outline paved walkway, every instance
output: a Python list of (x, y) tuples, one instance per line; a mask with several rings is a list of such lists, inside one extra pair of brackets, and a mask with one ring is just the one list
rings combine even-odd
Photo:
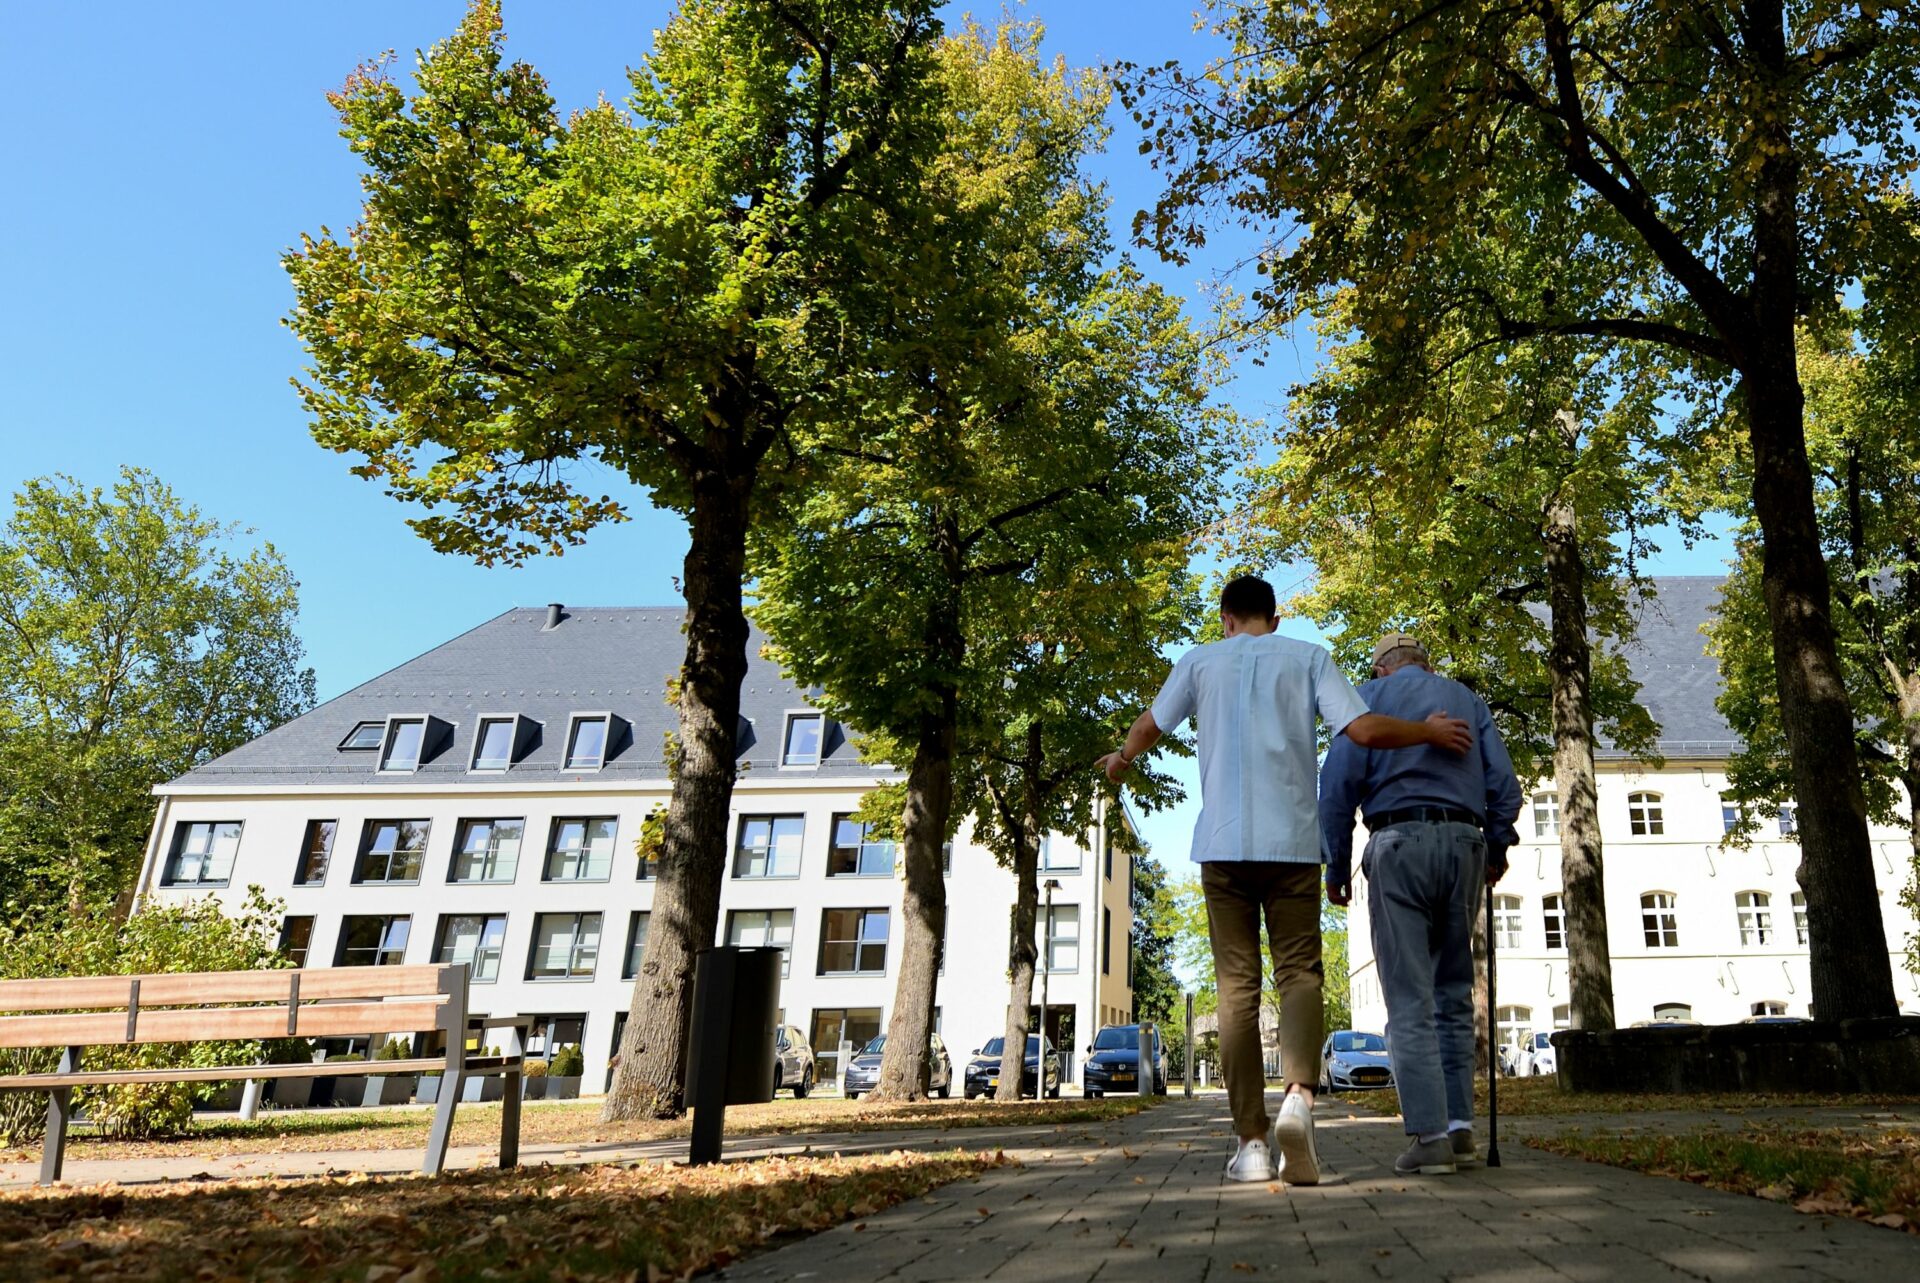
[(1136, 1118), (1068, 1134), (1066, 1145), (1021, 1155), (1025, 1164), (942, 1188), (922, 1199), (744, 1261), (719, 1273), (721, 1279), (857, 1279), (925, 1283), (947, 1280), (1221, 1283), (1269, 1276), (1292, 1280), (1453, 1279), (1497, 1280), (1784, 1279), (1890, 1279), (1920, 1277), (1920, 1238), (1855, 1222), (1806, 1216), (1782, 1205), (1542, 1153), (1515, 1142), (1502, 1146), (1503, 1167), (1413, 1180), (1393, 1176), (1390, 1162), (1405, 1143), (1396, 1119), (1345, 1115), (1337, 1104), (1318, 1125), (1318, 1144), (1326, 1179), (1316, 1188), (1228, 1184), (1221, 1179), (1228, 1142), (1224, 1100), (1175, 1101)]

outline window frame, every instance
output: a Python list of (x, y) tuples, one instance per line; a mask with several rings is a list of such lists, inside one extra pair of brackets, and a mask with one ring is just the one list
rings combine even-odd
[[(428, 751), (428, 736), (433, 720), (428, 714), (397, 714), (388, 718), (376, 762), (376, 773), (383, 775), (416, 775), (426, 759)], [(402, 726), (419, 725), (419, 741), (410, 765), (402, 766), (390, 765), (397, 733)]]
[[(502, 775), (510, 771), (515, 764), (521, 737), (520, 725), (522, 718), (518, 713), (488, 713), (477, 716), (466, 770), (471, 774)], [(480, 755), (485, 744), (488, 727), (505, 724), (507, 737), (505, 760), (498, 766), (482, 765)]]
[[(519, 862), (524, 852), (527, 821), (525, 816), (470, 816), (457, 819), (447, 870), (446, 880), (448, 885), (511, 885), (517, 881)], [(519, 824), (520, 834), (514, 855), (512, 872), (506, 877), (460, 877), (461, 860), (469, 854), (466, 847), (468, 836), (476, 825), (489, 826), (489, 839), (485, 858), (489, 864), (497, 863), (498, 844), (498, 827), (504, 824)]]
[[(468, 964), (470, 984), (497, 983), (504, 961), (508, 924), (508, 913), (481, 912), (444, 912), (438, 916), (432, 958), (435, 965), (451, 965), (464, 961)], [(465, 959), (445, 956), (449, 942), (448, 933), (452, 924), (461, 919), (478, 919), (481, 925), (472, 957)], [(492, 951), (493, 970), (491, 974), (483, 974), (480, 968), (486, 949), (491, 927), (496, 921), (499, 925), (498, 940)]]
[[(387, 719), (360, 719), (354, 725), (336, 746), (336, 751), (347, 752), (376, 752), (380, 750), (385, 740)], [(374, 728), (378, 732), (372, 744), (355, 744), (353, 740), (368, 728)]]
[[(1649, 949), (1679, 948), (1677, 918), (1677, 892), (1654, 890), (1641, 893), (1640, 900), (1643, 934), (1643, 947)], [(1663, 904), (1653, 902), (1665, 899)], [(1660, 939), (1667, 935), (1672, 939)]]
[[(591, 982), (597, 974), (598, 962), (604, 940), (605, 912), (599, 910), (577, 911), (560, 911), (536, 912), (529, 944), (525, 980), (530, 983), (568, 983)], [(536, 973), (536, 962), (541, 952), (541, 925), (546, 919), (571, 918), (573, 922), (573, 935), (569, 946), (567, 974), (562, 975), (541, 975)], [(581, 946), (584, 920), (590, 917), (598, 920), (594, 939), (592, 960), (584, 974), (577, 969), (577, 961)]]
[[(427, 866), (431, 840), (432, 820), (368, 818), (363, 823), (362, 834), (355, 859), (351, 884), (355, 886), (398, 886), (419, 885)], [(372, 854), (372, 842), (376, 829), (386, 825), (404, 826), (417, 825), (422, 831), (419, 852), (418, 865), (412, 878), (370, 878), (366, 877), (368, 857)], [(394, 850), (387, 853), (387, 869), (391, 874), (393, 854), (400, 849), (396, 842)]]
[(1773, 924), (1771, 894), (1767, 891), (1750, 889), (1735, 892), (1734, 898), (1740, 947), (1744, 949), (1767, 949), (1776, 946), (1777, 934)]
[(1780, 805), (1776, 810), (1775, 818), (1779, 838), (1784, 839), (1796, 837), (1798, 833), (1797, 820), (1797, 802), (1790, 801)]
[(790, 976), (797, 915), (794, 908), (773, 908), (749, 907), (729, 910), (723, 925), (723, 938), (728, 946), (738, 946), (736, 924), (741, 915), (760, 915), (767, 919), (761, 931), (771, 941), (775, 934), (775, 919), (780, 915), (786, 915), (786, 942), (783, 946), (777, 942), (754, 947), (777, 947), (782, 949), (783, 955), (781, 974), (783, 979)]
[[(1037, 924), (1039, 931), (1036, 974), (1059, 975), (1078, 975), (1081, 956), (1081, 926), (1080, 903), (1054, 903), (1050, 909), (1043, 905), (1040, 910)], [(1055, 964), (1055, 950), (1064, 946), (1073, 950), (1073, 967), (1060, 967)], [(1071, 911), (1072, 935), (1067, 937), (1059, 932), (1060, 916), (1065, 911)]]
[[(615, 733), (614, 715), (610, 711), (584, 711), (570, 714), (566, 737), (562, 745), (561, 772), (586, 774), (601, 772), (609, 762)], [(578, 765), (575, 761), (575, 749), (579, 730), (582, 724), (597, 721), (602, 725), (602, 743), (597, 760), (590, 766)]]
[[(161, 887), (200, 887), (217, 888), (230, 886), (244, 832), (244, 820), (203, 820), (181, 819), (176, 821), (174, 833), (162, 871), (160, 882)], [(196, 854), (200, 864), (200, 871), (193, 879), (180, 878), (180, 862), (191, 830), (203, 827), (209, 831), (205, 850)], [(204, 876), (210, 858), (216, 849), (218, 830), (232, 828), (231, 854), (222, 877), (216, 879)]]
[[(1521, 896), (1508, 893), (1497, 893), (1492, 897), (1491, 918), (1489, 922), (1490, 931), (1499, 933), (1494, 946), (1499, 949), (1516, 951), (1522, 947), (1521, 942), (1524, 929), (1524, 902)], [(1502, 914), (1509, 915), (1505, 924), (1500, 921)]]
[(1542, 908), (1543, 937), (1547, 951), (1564, 951), (1566, 947), (1566, 913), (1564, 891), (1542, 895)]
[[(831, 812), (826, 876), (830, 878), (847, 879), (893, 877), (899, 862), (899, 842), (868, 840), (872, 825), (855, 820), (851, 812)], [(861, 871), (865, 856), (870, 848), (876, 849), (885, 847), (888, 854), (886, 869), (877, 871)], [(855, 825), (859, 831), (859, 840), (850, 847), (839, 842), (841, 824)], [(835, 859), (841, 851), (853, 851), (853, 868), (849, 871), (835, 872)]]
[[(406, 952), (411, 946), (411, 913), (403, 914), (349, 914), (342, 917), (335, 952), (334, 966), (384, 966), (405, 965)], [(376, 921), (384, 924), (379, 933), (379, 944), (375, 945), (376, 960), (372, 962), (347, 962), (349, 935), (355, 922)], [(391, 961), (379, 961), (378, 957), (389, 951), (389, 939), (395, 925), (405, 923), (405, 934), (398, 948), (399, 956)]]
[[(778, 812), (757, 812), (752, 814), (743, 813), (737, 817), (729, 877), (733, 879), (749, 881), (793, 880), (801, 877), (804, 869), (804, 847), (806, 828), (806, 813)], [(749, 852), (743, 841), (749, 825), (761, 821), (768, 823), (768, 840), (765, 848), (765, 871), (760, 873), (743, 872), (742, 858)], [(778, 849), (776, 829), (780, 821), (796, 821), (800, 827), (795, 844), (794, 866), (791, 872), (774, 872), (774, 852)]]
[[(309, 818), (305, 825), (291, 885), (297, 887), (312, 887), (323, 886), (330, 871), (333, 852), (338, 839), (340, 823), (338, 819)], [(331, 829), (319, 858), (317, 875), (309, 870), (314, 854), (314, 839), (317, 829), (326, 825)]]
[[(312, 949), (313, 935), (317, 922), (317, 914), (288, 914), (283, 916), (277, 950), (292, 959), (296, 968), (303, 968)], [(292, 942), (294, 923), (305, 923), (305, 939), (298, 949), (296, 958)]]
[[(821, 909), (821, 922), (816, 963), (816, 976), (822, 978), (886, 976), (891, 942), (891, 909), (886, 906), (828, 906)], [(829, 969), (827, 965), (828, 949), (845, 945), (852, 950), (852, 969)], [(854, 935), (836, 938), (831, 932), (830, 924), (835, 914), (857, 914)], [(865, 951), (876, 947), (881, 951), (878, 968), (861, 967)], [(876, 938), (868, 934), (868, 925), (876, 916), (883, 920), (886, 928), (885, 933)]]
[(1791, 893), (1789, 902), (1793, 919), (1796, 942), (1797, 946), (1806, 947), (1809, 943), (1807, 920), (1807, 909), (1804, 891), (1796, 890)]
[(1627, 799), (1630, 837), (1664, 837), (1664, 797), (1661, 793), (1648, 790), (1637, 790), (1628, 794)]
[[(1691, 1003), (1667, 1001), (1654, 1003), (1652, 1020), (1656, 1022), (1692, 1022), (1694, 1009)], [(1683, 1012), (1683, 1015), (1674, 1015), (1673, 1012)]]
[[(1083, 852), (1078, 842), (1067, 840), (1055, 840), (1062, 836), (1048, 831), (1043, 837), (1038, 857), (1038, 870), (1043, 873), (1079, 873), (1083, 866)], [(1055, 852), (1063, 849), (1071, 855), (1071, 863), (1057, 863)]]
[[(817, 770), (825, 758), (828, 732), (827, 719), (823, 713), (815, 709), (790, 709), (783, 713), (780, 747), (780, 768), (784, 770)], [(815, 749), (811, 761), (795, 760), (791, 752), (793, 730), (796, 724), (810, 719), (817, 724)]]
[[(619, 817), (615, 815), (553, 816), (549, 826), (549, 837), (543, 857), (540, 882), (553, 884), (602, 883), (611, 881), (614, 859), (619, 843)], [(554, 874), (554, 859), (559, 853), (557, 843), (564, 826), (575, 823), (583, 826), (583, 844), (580, 849), (583, 868), (590, 868), (592, 844), (585, 840), (592, 826), (604, 823), (612, 828), (607, 840), (604, 872), (599, 876), (560, 877)]]
[(1560, 835), (1560, 802), (1557, 791), (1538, 791), (1529, 796), (1529, 809), (1535, 841), (1557, 840)]
[[(630, 911), (625, 946), (622, 957), (622, 981), (632, 981), (637, 977), (644, 960), (644, 951), (646, 935), (650, 931), (651, 907), (644, 909), (634, 909)], [(637, 944), (640, 952), (635, 952)]]

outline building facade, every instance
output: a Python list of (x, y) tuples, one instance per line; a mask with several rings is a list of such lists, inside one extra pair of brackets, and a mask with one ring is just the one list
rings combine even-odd
[[(1661, 726), (1661, 766), (1653, 769), (1606, 748), (1597, 753), (1597, 788), (1616, 1014), (1620, 1026), (1663, 1019), (1719, 1024), (1765, 1015), (1810, 1016), (1811, 1011), (1804, 901), (1794, 876), (1800, 857), (1791, 805), (1758, 818), (1761, 830), (1746, 847), (1722, 844), (1739, 815), (1723, 796), (1736, 737), (1712, 705), (1719, 688), (1717, 668), (1701, 633), (1722, 581), (1691, 577), (1659, 580), (1628, 654), (1644, 702)], [(1518, 823), (1520, 842), (1510, 853), (1510, 870), (1495, 890), (1493, 931), (1497, 948), (1497, 1019), (1502, 1045), (1524, 1041), (1530, 1033), (1567, 1027), (1569, 1007), (1556, 797), (1550, 780), (1532, 786)], [(1899, 900), (1912, 871), (1912, 845), (1906, 829), (1875, 825), (1870, 835), (1882, 917), (1902, 1010), (1920, 1014), (1920, 978), (1905, 966), (1905, 945), (1920, 927)], [(1373, 960), (1365, 884), (1356, 854), (1354, 900), (1349, 919), (1353, 1018), (1358, 1029), (1384, 1031), (1387, 1015)], [(1356, 853), (1365, 842), (1364, 828), (1356, 834)]]
[[(643, 824), (670, 796), (664, 754), (675, 720), (665, 694), (685, 644), (678, 609), (513, 609), (156, 790), (160, 800), (139, 887), (152, 900), (213, 896), (235, 905), (254, 887), (284, 903), (283, 944), (305, 966), (469, 962), (474, 1011), (534, 1016), (533, 1054), (580, 1046), (588, 1085), (605, 1084), (647, 933), (654, 880), (637, 847)], [(846, 1051), (886, 1029), (897, 977), (902, 889), (895, 844), (874, 839), (851, 817), (864, 793), (898, 774), (860, 760), (856, 746), (771, 664), (754, 657), (743, 692), (740, 777), (733, 796), (729, 863), (716, 942), (785, 948), (780, 1017), (812, 1037), (822, 1082), (836, 1082)], [(1064, 1053), (1130, 1013), (1130, 864), (1108, 839), (1118, 811), (1084, 834), (1050, 836), (1040, 876), (1059, 883), (1037, 941), (1048, 981), (1048, 1026)], [(963, 829), (948, 851), (948, 924), (936, 1024), (957, 1060), (1004, 1029), (1011, 875)]]

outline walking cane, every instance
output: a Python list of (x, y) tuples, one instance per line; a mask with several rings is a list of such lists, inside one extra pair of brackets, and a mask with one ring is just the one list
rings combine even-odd
[(1499, 1167), (1497, 1086), (1499, 1051), (1497, 1040), (1496, 969), (1495, 963), (1496, 939), (1493, 886), (1490, 882), (1486, 889), (1487, 919), (1487, 953), (1489, 1040), (1489, 1141), (1485, 1162), (1488, 1167)]

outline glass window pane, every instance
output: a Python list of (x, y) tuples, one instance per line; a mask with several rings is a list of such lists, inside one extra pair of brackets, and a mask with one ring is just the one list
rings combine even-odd
[(818, 716), (794, 716), (788, 719), (783, 763), (787, 765), (817, 765), (820, 759), (823, 719)]
[(424, 722), (416, 718), (394, 723), (389, 733), (387, 747), (382, 758), (381, 769), (392, 771), (410, 771), (418, 767), (424, 738)]
[(509, 719), (489, 719), (482, 723), (473, 768), (477, 770), (505, 770), (510, 762), (513, 737), (513, 722)]
[(344, 750), (371, 750), (380, 747), (384, 733), (384, 723), (376, 721), (359, 722), (343, 741), (339, 747)]
[(630, 918), (628, 946), (622, 979), (630, 979), (637, 975), (643, 961), (650, 922), (650, 911), (634, 911)]
[(590, 718), (578, 720), (575, 724), (566, 762), (566, 769), (591, 769), (599, 767), (603, 763), (606, 740), (607, 723), (605, 718)]

